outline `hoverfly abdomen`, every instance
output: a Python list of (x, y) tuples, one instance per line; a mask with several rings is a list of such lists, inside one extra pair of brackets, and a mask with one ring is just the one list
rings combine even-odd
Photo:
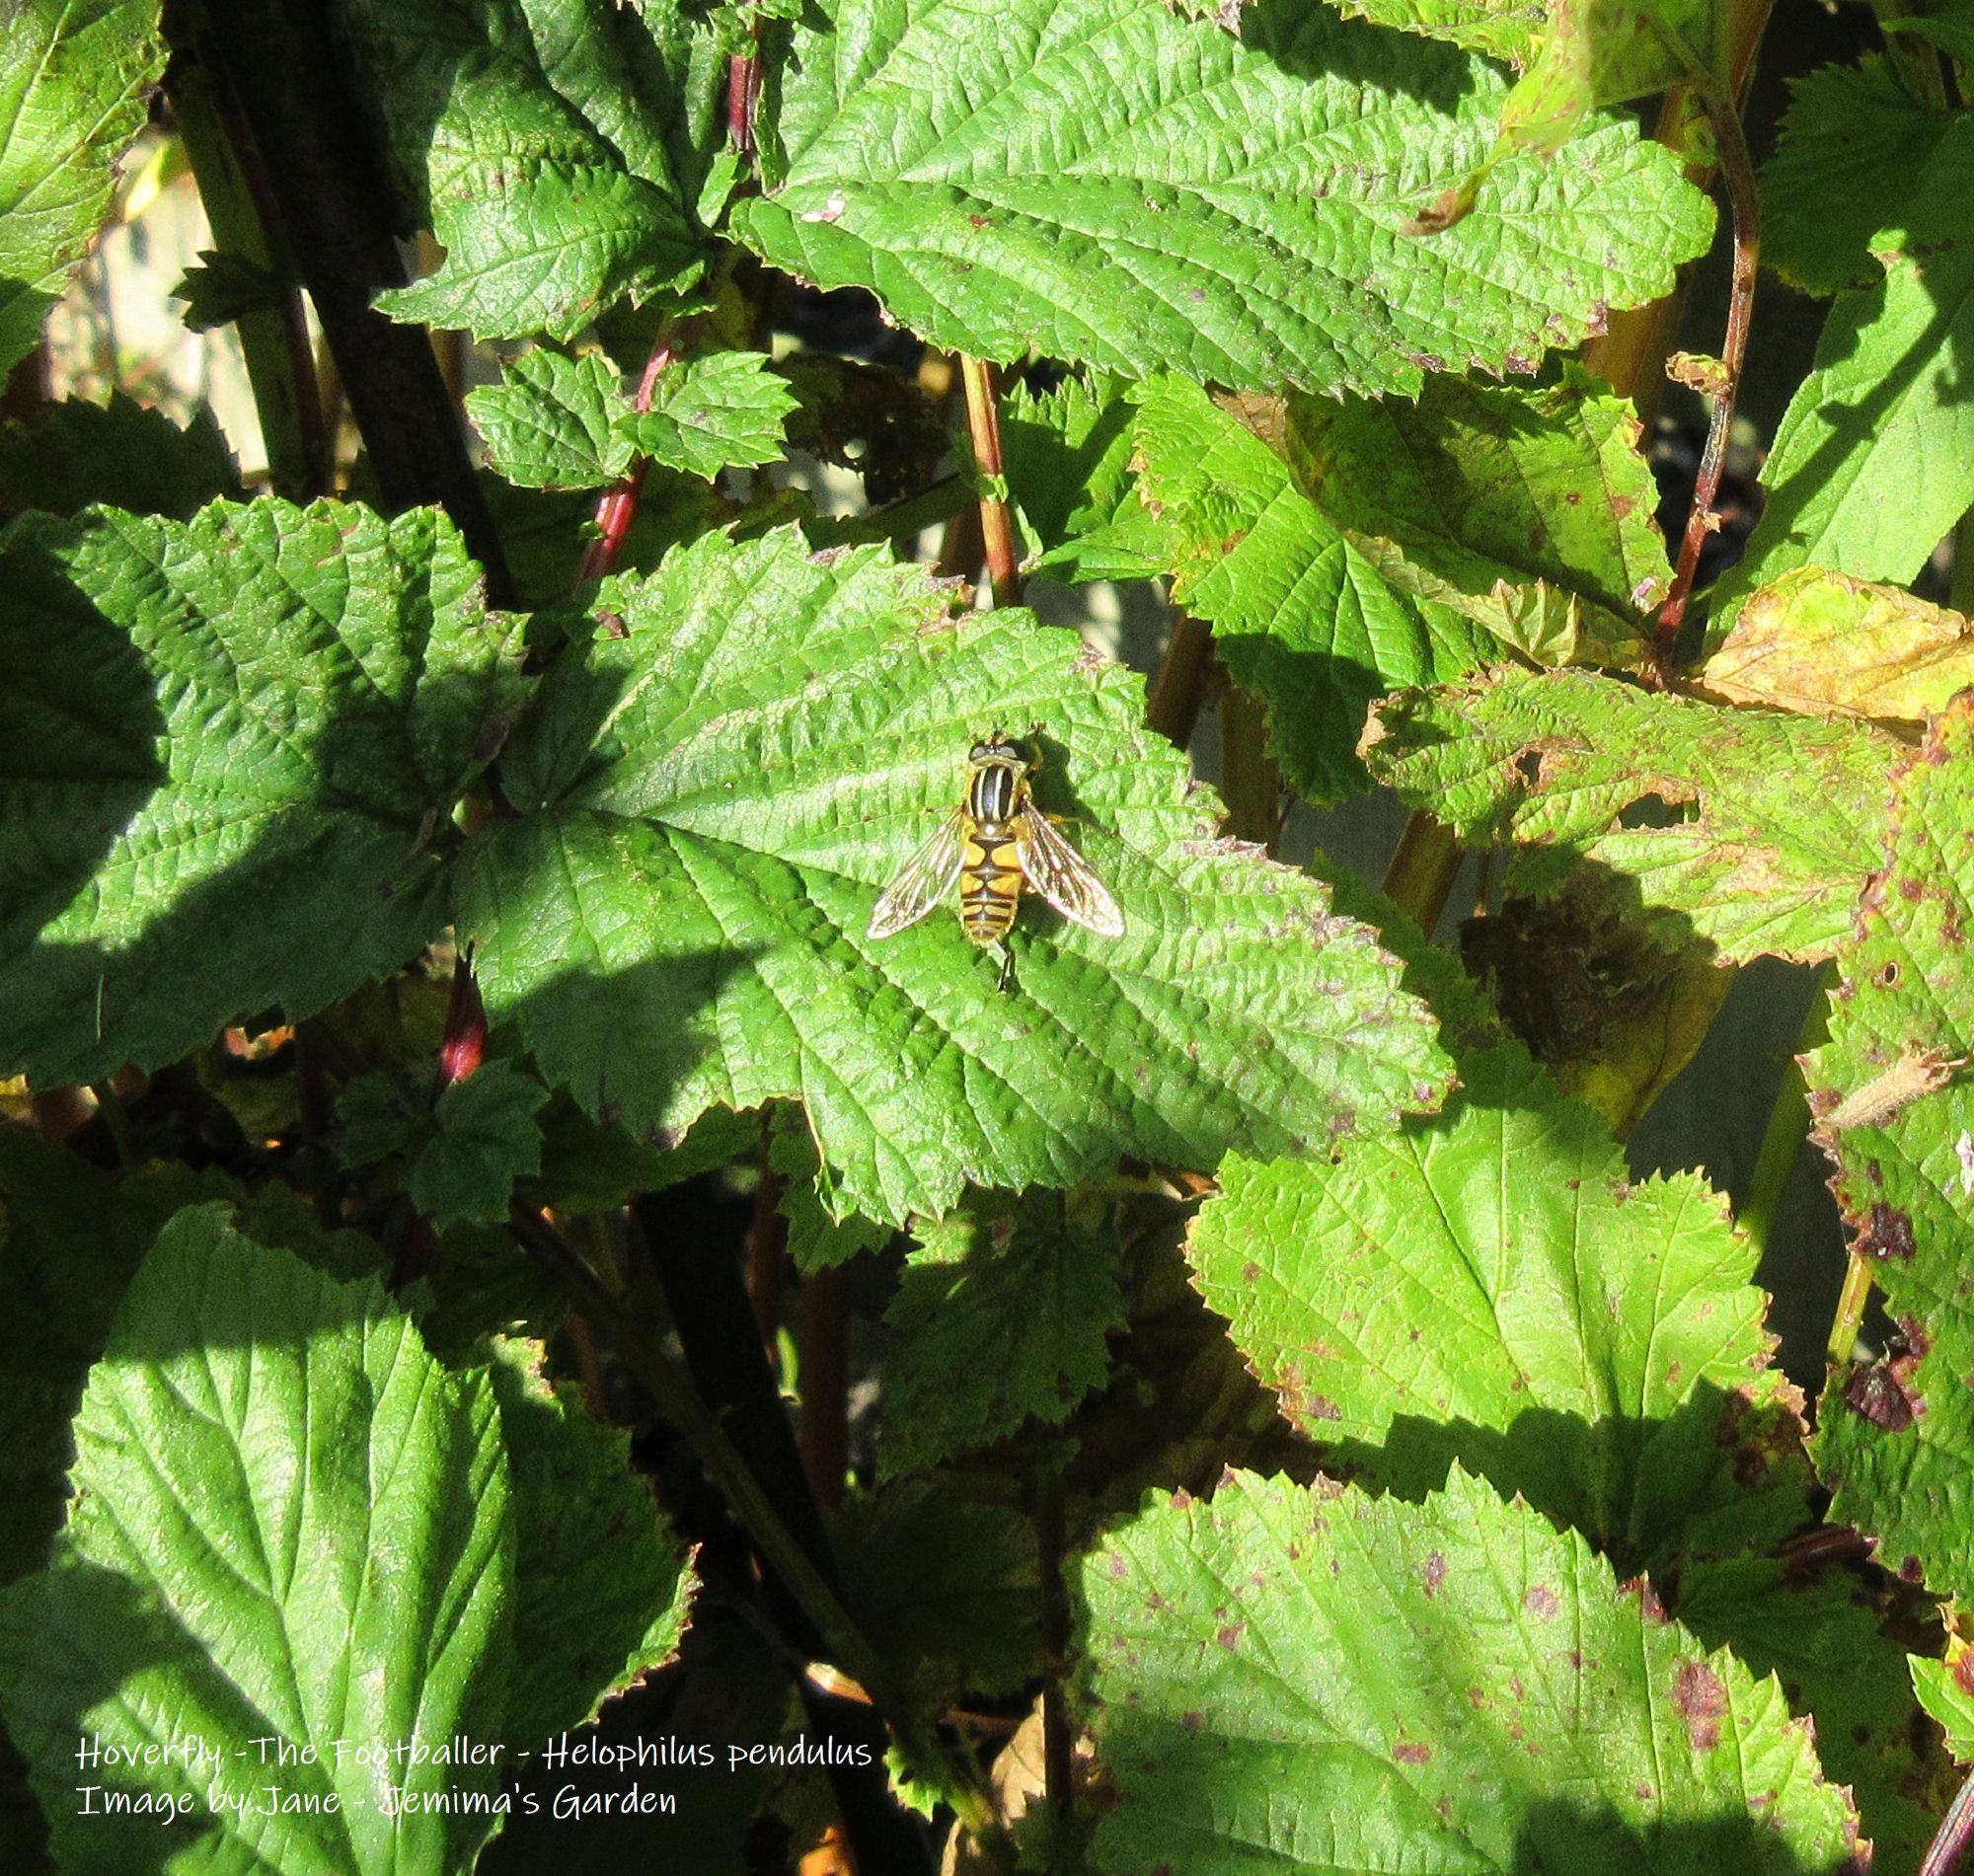
[(1032, 802), (1027, 779), (1032, 766), (998, 733), (969, 751), (967, 785), (960, 804), (918, 852), (911, 856), (874, 906), (868, 935), (882, 939), (916, 923), (956, 886), (961, 927), (975, 945), (998, 948), (1014, 924), (1024, 887), (1031, 886), (1066, 919), (1110, 938), (1123, 934), (1123, 917), (1107, 890)]

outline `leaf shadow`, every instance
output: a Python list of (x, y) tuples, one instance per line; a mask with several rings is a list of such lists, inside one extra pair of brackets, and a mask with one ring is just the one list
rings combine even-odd
[(1827, 1876), (1835, 1869), (1860, 1869), (1855, 1859), (1835, 1864), (1828, 1856), (1806, 1862), (1783, 1840), (1774, 1819), (1748, 1811), (1695, 1819), (1658, 1821), (1648, 1826), (1622, 1817), (1609, 1805), (1588, 1806), (1560, 1796), (1534, 1806), (1516, 1835), (1511, 1876), (1577, 1876), (1592, 1869), (1602, 1876), (1650, 1876), (1650, 1872), (1681, 1871), (1762, 1872), (1764, 1876)]

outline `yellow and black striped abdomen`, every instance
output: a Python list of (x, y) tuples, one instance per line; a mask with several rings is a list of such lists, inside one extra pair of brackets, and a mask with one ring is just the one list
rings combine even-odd
[(1003, 821), (972, 824), (966, 835), (959, 878), (959, 912), (963, 930), (977, 946), (993, 945), (1005, 938), (1014, 923), (1024, 881), (1013, 826)]

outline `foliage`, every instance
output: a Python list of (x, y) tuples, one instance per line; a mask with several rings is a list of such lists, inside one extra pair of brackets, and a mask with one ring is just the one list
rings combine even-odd
[[(1964, 1611), (1974, 1596), (1974, 493), (1967, 0), (1903, 6), (1882, 48), (1794, 74), (1781, 132), (1750, 158), (1730, 111), (1748, 19), (1693, 0), (941, 0), (687, 7), (678, 0), (15, 0), (0, 17), (0, 1868), (428, 1876), (558, 1868), (935, 1867), (1046, 1871), (1916, 1868), (1974, 1747)], [(1759, 197), (1773, 268), (1830, 308), (1797, 368), (1757, 318), (1751, 365), (1787, 378), (1746, 559), (1700, 591), (1648, 439), (1668, 293), (1713, 236), (1712, 164), (1730, 213)], [(152, 230), (117, 167), (142, 132), (146, 177), (212, 231), (171, 317), (245, 360), (258, 431), (133, 353), (109, 279)], [(1805, 1143), (1828, 1168), (1854, 1278), (1814, 1347), (1779, 1344), (1767, 1286), (1820, 1294), (1782, 1198)], [(1158, 630), (1117, 662), (1097, 644), (1101, 584)], [(1678, 368), (1725, 426), (1734, 346)], [(1481, 855), (1478, 914), (1437, 941), (1461, 851)], [(1744, 1126), (1732, 1074), (1800, 1057)], [(1624, 107), (1666, 93), (1658, 141)]]

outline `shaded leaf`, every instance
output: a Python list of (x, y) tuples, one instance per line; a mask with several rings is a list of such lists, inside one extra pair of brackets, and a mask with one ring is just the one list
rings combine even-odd
[(1783, 277), (1812, 293), (1829, 294), (1877, 282), (1883, 268), (1872, 253), (1889, 245), (1879, 239), (1891, 211), (1914, 199), (1936, 150), (1953, 126), (1953, 113), (1923, 103), (1906, 90), (1882, 56), (1868, 55), (1856, 64), (1832, 65), (1788, 80), (1790, 103), (1779, 128), (1777, 149), (1760, 171), (1761, 261)]
[[(1364, 749), (1374, 775), (1477, 844), (1514, 841), (1532, 849), (1517, 863), (1516, 879), (1532, 894), (1555, 889), (1574, 863), (1586, 861), (1630, 883), (1630, 914), (1643, 913), (1671, 951), (1697, 934), (1734, 961), (1769, 952), (1801, 959), (1826, 955), (1847, 936), (1855, 898), (1881, 837), (1885, 778), (1897, 745), (1862, 728), (1751, 711), (1726, 711), (1586, 674), (1505, 670), (1469, 684), (1397, 699), (1377, 710)], [(1626, 812), (1655, 800), (1680, 812), (1671, 825), (1629, 824)]]
[(1966, 179), (1974, 170), (1974, 117), (1962, 113), (1941, 137), (1908, 198), (1885, 203), (1872, 244), (1884, 276), (1867, 289), (1842, 292), (1833, 304), (1819, 340), (1814, 368), (1790, 401), (1762, 473), (1768, 499), (1743, 561), (1722, 583), (1715, 616), (1723, 617), (1748, 594), (1800, 564), (1815, 564), (1866, 580), (1910, 581), (1974, 498), (1974, 402), (1965, 397), (1961, 361), (1974, 353), (1974, 236), (1966, 216)]
[(764, 194), (732, 205), (733, 233), (775, 264), (821, 285), (871, 288), (894, 319), (936, 343), (1004, 362), (1033, 350), (1140, 378), (1164, 368), (1234, 387), (1416, 392), (1423, 374), (1447, 368), (1530, 369), (1546, 346), (1574, 344), (1614, 307), (1639, 304), (1670, 288), (1670, 268), (1705, 245), (1712, 215), (1662, 149), (1638, 142), (1630, 124), (1606, 124), (1546, 165), (1523, 158), (1502, 166), (1485, 205), (1443, 240), (1422, 244), (1401, 230), (1434, 188), (1471, 170), (1483, 152), (1505, 84), (1490, 67), (1453, 50), (1343, 21), (1323, 6), (1266, 0), (1240, 13), (1240, 35), (1132, 0), (1023, 0), (989, 18), (959, 0), (895, 11), (869, 0), (834, 0), (793, 29), (763, 155)]
[[(834, 1177), (831, 1203), (886, 1224), (949, 1207), (964, 1183), (1076, 1183), (1123, 1155), (1208, 1164), (1233, 1143), (1270, 1154), (1304, 1150), (1435, 1097), (1443, 1070), (1421, 1011), (1396, 992), (1396, 967), (1306, 879), (1213, 837), (1219, 810), (1175, 751), (1142, 727), (1142, 685), (1018, 610), (951, 620), (945, 591), (873, 549), (813, 557), (786, 530), (741, 546), (712, 536), (669, 558), (654, 577), (607, 586), (597, 605), (624, 628), (560, 660), (502, 765), (503, 788), (522, 813), (480, 829), (466, 853), (457, 913), (494, 1018), (517, 1020), (542, 1068), (596, 1113), (663, 1138), (709, 1108), (799, 1097)], [(1074, 813), (1068, 835), (1123, 906), (1126, 932), (1113, 939), (1068, 924), (1030, 897), (1010, 938), (1010, 982), (943, 909), (900, 936), (873, 940), (867, 934), (877, 893), (962, 799), (968, 747), (999, 724), (1047, 760), (1035, 786), (1042, 808)]]
[(49, 1084), (99, 1079), (126, 1061), (153, 1068), (207, 1040), (224, 1022), (277, 1003), (298, 1018), (403, 963), (444, 923), (438, 843), (448, 810), (491, 747), (482, 738), (519, 692), (518, 659), (505, 622), (485, 614), (479, 574), (449, 521), (416, 509), (388, 522), (362, 508), (322, 501), (305, 510), (268, 498), (244, 507), (214, 504), (184, 525), (100, 508), (70, 522), (25, 515), (0, 537), (0, 1066)]
[(663, 1526), (646, 1479), (630, 1464), (630, 1435), (593, 1417), (570, 1386), (553, 1387), (540, 1371), (546, 1355), (540, 1344), (500, 1339), (493, 1344), (490, 1372), (510, 1465), (514, 1511), (514, 1628), (526, 1645), (516, 1651), (501, 1714), (505, 1737), (524, 1743), (545, 1740), (594, 1718), (606, 1697), (672, 1658), (682, 1634), (695, 1580), (677, 1543)]
[(880, 1453), (883, 1474), (894, 1477), (995, 1443), (1032, 1419), (1058, 1426), (1108, 1374), (1107, 1333), (1124, 1326), (1113, 1245), (1064, 1218), (1061, 1195), (1042, 1193), (1012, 1202), (981, 1194), (942, 1225), (921, 1225), (886, 1319), (897, 1338), (886, 1367)]
[(1671, 576), (1655, 522), (1656, 488), (1637, 447), (1638, 427), (1630, 405), (1572, 366), (1559, 385), (1536, 392), (1436, 377), (1413, 403), (1296, 399), (1290, 404), (1289, 455), (1302, 488), (1400, 590), (1454, 607), (1538, 663), (1598, 662), (1637, 666), (1649, 653), (1649, 634), (1641, 617), (1663, 597)]
[(1132, 471), (1135, 410), (1127, 385), (1101, 375), (1091, 381), (1071, 376), (1053, 391), (1038, 395), (1018, 383), (1002, 401), (1001, 431), (1007, 479), (1039, 568), (1071, 580), (1151, 578), (1163, 570), (1163, 530), (1135, 497)]
[(1460, 675), (1483, 661), (1492, 643), (1485, 634), (1446, 607), (1417, 605), (1388, 587), (1377, 569), (1294, 485), (1287, 467), (1261, 440), (1197, 387), (1167, 377), (1144, 392), (1134, 431), (1140, 497), (1167, 532), (1162, 563), (1174, 572), (1173, 598), (1214, 627), (1214, 640), (1231, 677), (1266, 706), (1270, 745), (1295, 790), (1312, 802), (1329, 802), (1369, 786), (1356, 750), (1370, 701), (1395, 690)]
[[(217, 1867), (333, 1868), (366, 1876), (412, 1866), (450, 1870), (491, 1828), (492, 1812), (387, 1808), (388, 1791), (493, 1795), (495, 1767), (335, 1751), (335, 1741), (498, 1740), (500, 1690), (511, 1649), (512, 1532), (498, 1419), (486, 1381), (445, 1375), (375, 1285), (340, 1286), (230, 1230), (219, 1206), (184, 1212), (160, 1236), (127, 1292), (75, 1422), (77, 1495), (51, 1564), (0, 1597), (0, 1706), (33, 1770), (64, 1868), (127, 1876), (195, 1854)], [(188, 1817), (77, 1816), (75, 1743), (80, 1735), (132, 1754), (104, 1784), (190, 1800)], [(263, 1816), (252, 1810), (271, 1774), (248, 1743), (259, 1738), (312, 1752), (278, 1767), (281, 1788), (338, 1807)]]
[(494, 1061), (443, 1088), (434, 1107), (434, 1131), (411, 1163), (406, 1184), (418, 1210), (440, 1227), (466, 1222), (494, 1223), (506, 1218), (516, 1180), (540, 1170), (543, 1134), (536, 1116), (549, 1099), (548, 1090), (512, 1062)]
[(935, 1708), (949, 1706), (966, 1688), (988, 1695), (1015, 1695), (1039, 1672), (1042, 1654), (1041, 1606), (1033, 1533), (1022, 1518), (993, 1506), (969, 1503), (951, 1480), (919, 1478), (852, 1497), (839, 1516), (833, 1545), (851, 1611), (865, 1633), (883, 1637), (892, 1659), (909, 1664), (916, 1695)]
[(1640, 1868), (1710, 1875), (1727, 1868), (1789, 1876), (1848, 1868), (1858, 1823), (1771, 1680), (1757, 1680), (1724, 1649), (1711, 1654), (1568, 1534), (1456, 1468), (1443, 1491), (1417, 1506), (1321, 1482), (1312, 1489), (1232, 1472), (1210, 1502), (1161, 1497), (1110, 1536), (1082, 1569), (1083, 1640), (1099, 1756), (1118, 1795), (1097, 1832), (1095, 1862), (1112, 1876), (1181, 1867), (1195, 1876), (1252, 1870), (1261, 1861), (1312, 1872)]
[(113, 391), (107, 408), (72, 398), (45, 407), (29, 421), (14, 419), (0, 426), (0, 505), (68, 514), (94, 503), (111, 503), (134, 512), (164, 515), (183, 521), (215, 497), (239, 498), (243, 490), (224, 437), (209, 410), (198, 410), (183, 429), (160, 410), (147, 409), (119, 390)]
[(692, 285), (703, 264), (694, 205), (719, 139), (714, 117), (725, 71), (710, 38), (664, 0), (608, 9), (577, 0), (500, 0), (408, 13), (393, 0), (335, 0), (338, 36), (357, 66), (359, 91), (370, 99), (402, 213), (430, 227), (447, 254), (434, 276), (379, 296), (377, 304), (394, 318), (467, 329), (478, 338), (571, 338), (621, 297), (637, 304)]

